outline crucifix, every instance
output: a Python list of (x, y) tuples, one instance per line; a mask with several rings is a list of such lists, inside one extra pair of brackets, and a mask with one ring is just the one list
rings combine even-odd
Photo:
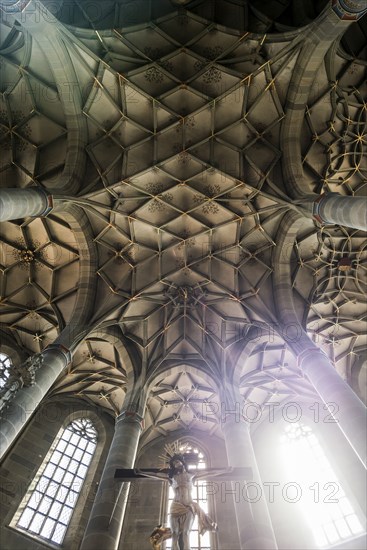
[(195, 516), (198, 516), (199, 532), (201, 536), (207, 531), (217, 531), (217, 525), (200, 507), (192, 498), (192, 487), (196, 480), (211, 477), (218, 477), (222, 480), (243, 480), (252, 478), (252, 472), (250, 468), (211, 468), (196, 470), (189, 470), (188, 464), (197, 464), (198, 457), (195, 453), (185, 452), (185, 447), (176, 442), (170, 445), (165, 445), (166, 455), (162, 457), (168, 467), (158, 468), (130, 469), (116, 469), (115, 478), (119, 481), (139, 481), (149, 478), (168, 481), (173, 489), (174, 497), (170, 509), (170, 528), (159, 526), (155, 528), (150, 537), (150, 541), (154, 550), (159, 550), (162, 542), (172, 537), (172, 550), (190, 550), (190, 532)]

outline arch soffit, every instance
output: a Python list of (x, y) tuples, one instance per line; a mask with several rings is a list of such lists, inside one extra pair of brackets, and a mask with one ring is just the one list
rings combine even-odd
[(133, 384), (135, 380), (139, 377), (141, 370), (141, 366), (142, 360), (139, 351), (133, 342), (125, 338), (118, 327), (110, 327), (105, 329), (98, 329), (93, 330), (88, 334), (88, 338), (98, 338), (106, 341), (116, 348), (117, 350), (126, 373), (128, 385)]
[(61, 212), (64, 219), (74, 234), (79, 253), (79, 261), (80, 275), (77, 296), (69, 325), (71, 324), (75, 327), (81, 327), (87, 323), (93, 312), (93, 305), (95, 302), (96, 284), (95, 279), (95, 273), (98, 263), (98, 253), (93, 241), (92, 230), (88, 218), (82, 209), (72, 204), (65, 204)]
[(8, 20), (21, 25), (23, 29), (36, 39), (39, 46), (49, 62), (58, 91), (62, 108), (65, 114), (65, 119), (71, 121), (68, 125), (68, 141), (73, 145), (67, 149), (64, 167), (61, 177), (59, 178), (57, 190), (70, 193), (76, 193), (79, 189), (85, 169), (86, 160), (85, 147), (87, 135), (87, 120), (79, 115), (82, 108), (82, 95), (79, 86), (64, 86), (65, 82), (74, 83), (78, 82), (75, 70), (65, 43), (65, 39), (60, 32), (63, 25), (42, 3), (31, 0), (22, 11), (22, 19), (16, 18), (16, 12), (7, 13)]

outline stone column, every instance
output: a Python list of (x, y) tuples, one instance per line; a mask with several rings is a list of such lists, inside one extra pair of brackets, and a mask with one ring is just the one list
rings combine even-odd
[(276, 299), (277, 316), (279, 321), (279, 331), (297, 359), (301, 368), (312, 384), (324, 403), (333, 403), (329, 407), (330, 413), (335, 420), (362, 463), (366, 465), (366, 428), (367, 424), (366, 409), (362, 402), (337, 372), (327, 356), (316, 346), (300, 323), (296, 312), (291, 277), (291, 264), (289, 260), (289, 251), (293, 246), (302, 222), (295, 213), (287, 213), (281, 222), (277, 242), (277, 246), (274, 257), (274, 295)]
[(41, 353), (29, 358), (19, 370), (23, 373), (20, 378), (19, 384), (14, 390), (14, 395), (11, 400), (6, 401), (0, 424), (0, 458), (6, 452), (21, 430), (30, 418), (51, 386), (62, 371), (71, 360), (71, 352), (65, 347), (59, 344), (54, 344), (49, 346)]
[(318, 196), (314, 195), (307, 195), (300, 199), (295, 200), (294, 204), (300, 206), (309, 213), (321, 224), (337, 224), (343, 226), (367, 231), (367, 200), (365, 197), (345, 196), (330, 192)]
[[(224, 436), (229, 465), (235, 467), (249, 467), (252, 471), (252, 480), (232, 481), (232, 488), (237, 519), (241, 550), (264, 550), (277, 549), (276, 541), (259, 472), (250, 435), (249, 426), (241, 412), (242, 397), (238, 394), (238, 398), (229, 405), (224, 415), (222, 409), (222, 431)], [(221, 406), (228, 405), (228, 399), (224, 399)]]
[(12, 220), (22, 218), (29, 216), (37, 217), (38, 216), (45, 216), (53, 209), (53, 200), (51, 195), (41, 187), (33, 187), (25, 189), (13, 188), (4, 188), (0, 190), (0, 221)]
[(117, 550), (119, 543), (125, 511), (129, 493), (130, 483), (121, 483), (114, 479), (116, 468), (133, 468), (141, 432), (143, 418), (135, 411), (124, 410), (117, 418), (114, 435), (90, 516), (89, 520), (81, 546), (81, 550)]
[(364, 466), (366, 467), (366, 444), (367, 410), (363, 403), (345, 381), (341, 377), (337, 372), (325, 354), (310, 342), (310, 348), (305, 347), (297, 355), (302, 369), (309, 379), (325, 404), (324, 419), (330, 410), (330, 418), (334, 419)]
[(367, 229), (367, 197), (344, 196), (334, 193), (325, 193), (313, 202), (313, 215), (315, 219), (321, 223), (336, 224), (366, 231)]

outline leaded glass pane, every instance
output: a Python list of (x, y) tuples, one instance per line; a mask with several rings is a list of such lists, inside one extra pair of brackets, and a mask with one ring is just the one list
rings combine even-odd
[(55, 521), (51, 519), (47, 519), (45, 522), (45, 523), (41, 532), (41, 535), (46, 538), (51, 538), (51, 535), (54, 529), (55, 524), (56, 522)]
[(54, 473), (53, 477), (53, 481), (58, 482), (59, 482), (63, 479), (65, 472), (65, 470), (61, 468), (57, 468), (55, 472)]
[(362, 532), (363, 530), (362, 526), (356, 515), (357, 514), (354, 514), (350, 516), (347, 516), (347, 521), (351, 529), (353, 534), (358, 534)]
[(38, 513), (36, 513), (33, 517), (32, 521), (29, 528), (32, 531), (37, 532), (35, 533), (39, 532), (41, 527), (43, 523), (45, 518), (42, 514)]
[(46, 515), (49, 513), (50, 507), (52, 503), (52, 500), (45, 497), (41, 502), (39, 506), (39, 511), (44, 514)]
[(56, 468), (56, 466), (52, 464), (48, 464), (44, 471), (44, 476), (51, 478)]
[(27, 529), (33, 516), (32, 510), (28, 509), (26, 509), (18, 523), (19, 526), (24, 528)]
[(51, 538), (52, 541), (59, 544), (61, 543), (64, 537), (66, 530), (67, 527), (61, 524), (57, 524), (57, 525), (53, 534)]
[(61, 513), (60, 512), (59, 521), (67, 525), (69, 522), (72, 512), (73, 508), (72, 507), (64, 506)]

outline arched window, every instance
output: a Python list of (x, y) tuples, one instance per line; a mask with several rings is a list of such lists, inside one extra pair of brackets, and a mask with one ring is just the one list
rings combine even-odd
[(31, 494), (27, 494), (15, 516), (14, 527), (57, 544), (61, 544), (63, 540), (92, 458), (96, 447), (97, 432), (92, 423), (89, 419), (81, 418), (70, 423), (58, 436), (56, 445), (51, 454), (43, 463), (34, 481)]
[(9, 356), (3, 353), (0, 353), (0, 389), (5, 386), (6, 381), (9, 376), (9, 371), (12, 365), (12, 363)]
[[(191, 550), (211, 550), (210, 533), (206, 532), (203, 536), (199, 536), (198, 525), (198, 519), (196, 515), (190, 534), (190, 540)], [(194, 486), (192, 496), (194, 501), (198, 503), (201, 508), (209, 515), (211, 515), (211, 511), (209, 509), (209, 505), (207, 491), (207, 482), (204, 480), (197, 480)], [(204, 469), (207, 467), (205, 457), (202, 451), (190, 444), (183, 443), (182, 447), (186, 452), (196, 454), (197, 460), (187, 464), (190, 471)], [(169, 487), (168, 492), (168, 504), (167, 511), (169, 511), (174, 495), (172, 487)], [(172, 544), (170, 539), (166, 543), (166, 550), (172, 550)], [(169, 524), (169, 517), (167, 517), (167, 524)]]
[[(293, 483), (294, 495), (289, 494), (289, 498), (300, 504), (305, 518), (309, 524), (316, 543), (320, 548), (336, 544), (360, 535), (364, 530), (354, 509), (323, 450), (318, 439), (309, 426), (298, 422), (288, 424), (281, 439), (281, 447), (282, 461), (289, 477)], [(293, 481), (297, 479), (297, 485)]]

